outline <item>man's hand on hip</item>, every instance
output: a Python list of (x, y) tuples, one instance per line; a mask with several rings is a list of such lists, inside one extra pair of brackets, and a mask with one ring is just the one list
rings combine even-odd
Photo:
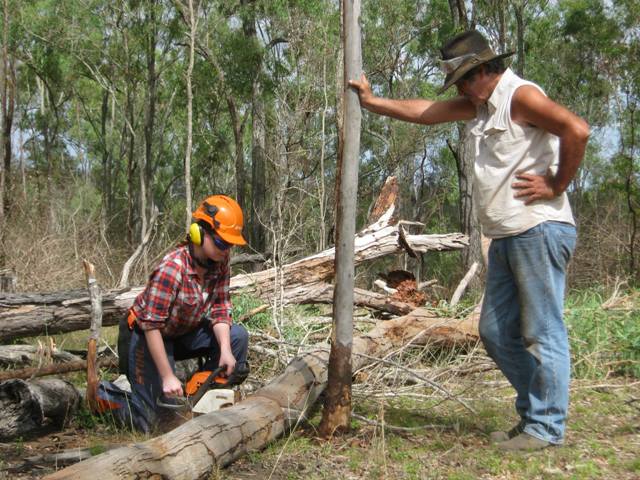
[(551, 200), (560, 194), (555, 192), (554, 185), (554, 175), (548, 170), (546, 175), (538, 175), (527, 173), (520, 173), (515, 176), (519, 181), (512, 184), (512, 188), (516, 189), (515, 198), (523, 198), (526, 206), (537, 200)]

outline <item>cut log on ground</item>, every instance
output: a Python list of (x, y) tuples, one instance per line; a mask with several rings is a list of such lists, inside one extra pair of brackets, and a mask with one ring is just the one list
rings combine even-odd
[(44, 379), (26, 382), (22, 380), (10, 380), (0, 383), (0, 439), (8, 439), (31, 434), (42, 429), (50, 421), (59, 426), (77, 409), (80, 399), (80, 395), (76, 388), (70, 383), (59, 379)]
[(19, 367), (25, 365), (29, 365), (41, 361), (47, 363), (51, 361), (60, 363), (61, 362), (79, 361), (81, 358), (68, 352), (62, 351), (55, 348), (51, 349), (47, 346), (21, 345), (10, 345), (0, 346), (0, 367)]
[[(85, 479), (100, 471), (101, 480), (128, 478), (204, 479), (217, 468), (224, 467), (250, 451), (263, 448), (299, 421), (304, 419), (326, 386), (327, 376), (328, 348), (314, 350), (293, 360), (281, 375), (247, 399), (229, 408), (197, 417), (168, 433), (145, 442), (119, 448), (74, 465), (46, 477), (52, 479)], [(436, 341), (477, 342), (477, 325), (471, 322), (436, 318), (427, 310), (419, 309), (408, 315), (382, 323), (365, 335), (356, 337), (353, 344), (353, 366), (355, 370), (375, 361), (374, 356), (382, 357), (394, 348), (425, 336)]]
[[(90, 328), (91, 305), (86, 290), (52, 294), (0, 294), (0, 343), (17, 338), (74, 331)], [(230, 288), (233, 293), (241, 289), (264, 299), (266, 304), (272, 300), (276, 284), (285, 290), (285, 299), (290, 296), (289, 302), (294, 303), (295, 295), (286, 293), (290, 290), (328, 283), (333, 278), (335, 249), (332, 248), (281, 267), (250, 274), (232, 276)], [(394, 208), (390, 208), (378, 221), (357, 234), (355, 240), (355, 265), (387, 255), (399, 254), (405, 251), (399, 242), (399, 226), (389, 224)], [(440, 251), (461, 249), (467, 246), (468, 240), (465, 235), (454, 233), (443, 235), (404, 235), (405, 240), (413, 251), (423, 253), (432, 250)], [(116, 325), (142, 289), (138, 287), (129, 289), (103, 292), (103, 326)]]

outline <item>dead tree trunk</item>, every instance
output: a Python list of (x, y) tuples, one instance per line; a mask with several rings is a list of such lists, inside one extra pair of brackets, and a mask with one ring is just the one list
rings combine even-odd
[(79, 393), (71, 383), (57, 379), (27, 381), (21, 380), (10, 380), (0, 383), (0, 439), (8, 439), (33, 433), (43, 428), (50, 420), (59, 426), (64, 423), (65, 419), (74, 412), (79, 403), (80, 397)]
[(86, 398), (89, 409), (93, 411), (97, 409), (97, 393), (99, 378), (98, 380), (97, 361), (97, 343), (99, 339), (102, 325), (102, 296), (100, 288), (95, 277), (95, 266), (89, 262), (85, 260), (83, 262), (91, 304), (91, 317), (90, 336), (88, 341), (87, 354), (87, 377)]
[(336, 287), (334, 291), (332, 341), (329, 363), (329, 379), (320, 432), (324, 437), (331, 436), (338, 430), (347, 430), (350, 424), (351, 412), (351, 390), (352, 374), (351, 353), (353, 338), (354, 277), (355, 273), (354, 252), (354, 241), (356, 218), (359, 162), (361, 112), (357, 93), (349, 89), (348, 80), (359, 76), (362, 70), (361, 63), (359, 19), (360, 15), (360, 0), (343, 0), (342, 5), (344, 38), (344, 64), (342, 88), (344, 92), (344, 120), (342, 133), (343, 147), (339, 160), (340, 170), (340, 178), (336, 211), (337, 226), (335, 263)]
[[(324, 348), (311, 351), (293, 360), (281, 375), (247, 399), (229, 408), (194, 418), (181, 426), (159, 437), (140, 443), (115, 449), (45, 477), (51, 479), (85, 479), (99, 471), (101, 480), (128, 478), (148, 478), (195, 479), (205, 478), (217, 468), (224, 467), (250, 451), (262, 448), (306, 416), (327, 384), (328, 349)], [(477, 342), (477, 326), (469, 321), (434, 318), (431, 313), (418, 308), (409, 315), (382, 323), (368, 333), (354, 339), (352, 363), (355, 370), (373, 362), (372, 356), (382, 357), (394, 348), (415, 340), (422, 336), (427, 337), (433, 342)]]

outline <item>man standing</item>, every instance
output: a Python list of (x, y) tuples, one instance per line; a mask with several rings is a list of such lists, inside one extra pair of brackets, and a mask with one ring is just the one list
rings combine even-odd
[(350, 81), (350, 85), (358, 91), (361, 106), (373, 112), (410, 122), (428, 125), (453, 121), (466, 121), (466, 142), (474, 157), (474, 198), (484, 235), (492, 239), (483, 305), (479, 327), (480, 336), (487, 351), (516, 390), (517, 396), (515, 405), (521, 421), (508, 432), (493, 432), (491, 436), (501, 449), (510, 450), (540, 449), (563, 443), (569, 398), (570, 358), (567, 333), (563, 320), (565, 272), (576, 243), (575, 224), (565, 191), (583, 158), (589, 135), (589, 128), (585, 121), (545, 96), (541, 88), (520, 78), (503, 65), (503, 59), (514, 52), (496, 55), (480, 32), (467, 31), (448, 41), (442, 49), (441, 66), (447, 77), (440, 93), (455, 84), (459, 96), (442, 102), (420, 99), (398, 100), (374, 96), (364, 73), (359, 81)]

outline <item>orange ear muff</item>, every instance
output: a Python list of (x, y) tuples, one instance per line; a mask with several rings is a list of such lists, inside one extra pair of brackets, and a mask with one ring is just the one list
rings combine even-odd
[(190, 225), (189, 232), (189, 238), (191, 242), (195, 245), (202, 245), (204, 238), (204, 233), (201, 225), (195, 222)]

